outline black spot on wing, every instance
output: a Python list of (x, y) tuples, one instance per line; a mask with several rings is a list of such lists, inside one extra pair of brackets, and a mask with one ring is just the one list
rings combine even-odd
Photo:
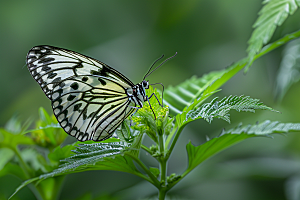
[[(55, 59), (51, 57), (44, 57), (40, 58), (40, 59), (38, 63), (43, 63), (44, 64), (54, 61)], [(41, 55), (43, 55), (42, 53)]]
[(102, 74), (98, 71), (92, 70), (89, 72), (93, 75), (99, 75)]
[(88, 76), (87, 78), (86, 76), (82, 78), (82, 81), (85, 82), (88, 80)]
[(104, 77), (108, 76), (108, 73), (112, 70), (110, 70), (106, 67), (103, 66), (103, 67), (100, 72), (101, 77), (102, 76), (106, 76)]
[(92, 70), (89, 72), (93, 75), (95, 75), (107, 77), (109, 72), (110, 72), (112, 71), (108, 68), (104, 66), (102, 67), (104, 68), (97, 70), (99, 71)]
[(82, 103), (77, 103), (79, 104), (74, 105), (73, 111), (78, 111), (82, 105)]
[(57, 73), (52, 72), (50, 73), (49, 73), (47, 78), (50, 79), (54, 78), (57, 74)]
[(42, 70), (47, 72), (48, 71), (52, 69), (49, 67), (50, 66), (45, 65), (42, 67)]
[(77, 82), (75, 82), (71, 84), (70, 87), (75, 90), (76, 90), (80, 87), (79, 86)]
[(67, 99), (69, 101), (71, 101), (77, 96), (70, 94)]
[(106, 81), (102, 80), (104, 79), (98, 78), (99, 82), (104, 86), (106, 85)]
[(83, 120), (86, 120), (87, 118), (87, 109), (84, 109), (84, 111), (82, 113)]

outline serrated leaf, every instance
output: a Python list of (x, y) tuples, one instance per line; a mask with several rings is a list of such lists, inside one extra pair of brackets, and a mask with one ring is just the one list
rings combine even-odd
[[(108, 161), (112, 164), (108, 170), (123, 171), (123, 172), (134, 173), (138, 172), (133, 164), (130, 168), (135, 169), (134, 171), (130, 170), (127, 166), (121, 166), (125, 163), (116, 163), (116, 156), (122, 154), (123, 158), (124, 157), (123, 153), (131, 154), (133, 156), (137, 156), (140, 148), (142, 135), (138, 135), (132, 144), (121, 142), (114, 142), (106, 143), (102, 142), (98, 143), (77, 143), (78, 146), (73, 150), (74, 154), (60, 161), (65, 162), (59, 168), (50, 173), (40, 176), (41, 179), (47, 178), (53, 176), (77, 172), (79, 171), (98, 170), (102, 170), (104, 165), (106, 167)], [(131, 158), (129, 157), (125, 159), (126, 162), (130, 162)], [(73, 147), (63, 147), (68, 149)], [(112, 166), (115, 162), (116, 166)], [(113, 161), (109, 160), (110, 159), (115, 160)], [(103, 166), (99, 168), (97, 166)], [(67, 150), (64, 150), (63, 152), (63, 153)]]
[(210, 103), (206, 103), (201, 106), (198, 108), (189, 111), (186, 116), (186, 121), (199, 119), (202, 118), (208, 122), (210, 123), (213, 119), (214, 118), (219, 118), (224, 120), (228, 122), (230, 122), (230, 116), (229, 111), (233, 109), (239, 112), (243, 111), (246, 112), (255, 112), (256, 109), (265, 110), (275, 111), (275, 110), (259, 102), (259, 99), (253, 99), (248, 96), (234, 96), (230, 95), (229, 97), (224, 97), (222, 100), (218, 101), (218, 97), (214, 98)]
[(119, 154), (123, 149), (128, 148), (128, 145), (122, 142), (117, 142), (115, 143), (102, 143), (82, 144), (78, 144), (78, 147), (74, 150), (73, 151), (75, 154), (61, 161), (65, 163), (59, 168), (59, 171), (64, 171), (73, 170), (79, 167), (84, 167), (88, 165), (93, 165), (97, 162), (98, 162), (104, 159), (102, 158), (108, 157)]
[(61, 162), (59, 161), (68, 157), (72, 154), (74, 153), (70, 150), (74, 150), (75, 148), (75, 144), (70, 144), (72, 145), (67, 145), (63, 147), (57, 146), (59, 147), (56, 147), (53, 151), (48, 154), (48, 157), (51, 161), (58, 162), (56, 163)]
[(180, 84), (176, 86), (170, 86), (165, 90), (164, 95), (164, 103), (168, 105), (169, 107), (171, 112), (177, 114), (182, 112), (184, 108), (191, 105), (195, 99), (199, 98), (202, 94), (204, 90), (216, 80), (222, 76), (225, 72), (225, 70), (221, 70), (219, 71), (215, 71), (208, 74), (204, 74), (202, 77), (198, 78), (194, 76)]
[(186, 149), (187, 147), (188, 159), (188, 168), (183, 175), (187, 175), (190, 171), (203, 162), (214, 155), (235, 144), (252, 137), (264, 136), (268, 136), (274, 133), (283, 133), (300, 131), (300, 123), (282, 123), (275, 121), (274, 123), (268, 120), (260, 124), (243, 126), (241, 124), (238, 126), (227, 131), (223, 131), (220, 136), (212, 139), (203, 144), (198, 146), (194, 146), (191, 142), (187, 144)]
[(245, 71), (247, 71), (250, 65), (253, 61), (256, 54), (262, 49), (263, 45), (267, 44), (270, 40), (275, 31), (276, 27), (281, 25), (286, 20), (288, 16), (293, 14), (297, 10), (300, 5), (299, 0), (269, 0), (263, 2), (264, 6), (259, 13), (259, 17), (256, 21), (253, 26), (254, 30), (248, 42), (249, 45), (247, 49), (249, 59), (249, 63)]
[(300, 39), (297, 39), (287, 44), (283, 52), (283, 58), (281, 62), (280, 67), (278, 71), (276, 83), (276, 92), (275, 90), (276, 95), (279, 100), (283, 100), (282, 99), (288, 90), (293, 84), (298, 82), (300, 79)]
[[(78, 144), (79, 146), (74, 152), (75, 154), (70, 157), (63, 160), (64, 163), (60, 167), (49, 173), (44, 174), (38, 177), (33, 178), (24, 182), (19, 186), (11, 197), (13, 196), (20, 190), (27, 185), (36, 181), (39, 181), (56, 176), (93, 170), (109, 170), (125, 172), (134, 174), (141, 177), (147, 178), (137, 170), (133, 162), (132, 158), (128, 155), (124, 154), (120, 155), (120, 152), (126, 147), (128, 147), (128, 145), (122, 142), (116, 143), (94, 143), (88, 144), (82, 143)], [(129, 152), (128, 154), (133, 154)]]
[[(169, 122), (168, 120), (169, 112), (168, 106), (164, 107), (161, 106), (153, 95), (151, 99), (150, 100), (151, 108), (148, 103), (145, 103), (142, 108), (138, 110), (137, 115), (132, 117), (133, 122), (136, 123), (131, 127), (136, 130), (137, 130), (141, 133), (146, 133), (153, 141), (157, 143), (158, 139), (158, 134), (162, 134), (169, 131), (170, 126), (168, 126)], [(151, 96), (154, 93), (160, 102), (162, 102), (161, 100), (160, 93), (156, 90), (158, 89), (152, 89), (154, 88), (150, 87), (149, 88), (146, 92), (147, 96)], [(155, 118), (154, 116), (155, 113)]]

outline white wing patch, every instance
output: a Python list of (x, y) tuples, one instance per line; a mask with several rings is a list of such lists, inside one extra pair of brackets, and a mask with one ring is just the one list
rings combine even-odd
[(99, 141), (107, 139), (113, 134), (115, 130), (122, 122), (126, 118), (135, 110), (128, 105), (132, 103), (125, 91), (135, 85), (129, 79), (114, 69), (101, 62), (72, 51), (50, 46), (36, 46), (30, 50), (27, 56), (27, 65), (30, 72), (33, 77), (39, 84), (46, 95), (52, 102), (52, 107), (55, 115), (62, 128), (69, 134), (81, 141), (90, 140)]

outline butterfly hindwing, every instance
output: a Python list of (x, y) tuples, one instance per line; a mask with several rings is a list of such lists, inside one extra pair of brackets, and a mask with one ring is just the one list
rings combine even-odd
[(52, 106), (54, 114), (62, 127), (66, 132), (81, 141), (90, 140), (99, 141), (109, 138), (124, 119), (132, 113), (134, 109), (129, 107), (130, 101), (126, 93), (126, 89), (134, 87), (134, 85), (129, 79), (114, 69), (99, 61), (72, 51), (50, 46), (36, 46), (31, 49), (27, 56), (27, 65), (30, 72), (33, 77), (39, 84), (46, 95), (52, 102)]

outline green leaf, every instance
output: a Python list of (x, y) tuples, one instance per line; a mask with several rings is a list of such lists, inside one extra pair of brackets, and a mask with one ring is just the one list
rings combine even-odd
[(0, 169), (0, 177), (5, 175), (10, 174), (14, 175), (22, 180), (26, 180), (26, 178), (27, 178), (22, 169), (18, 164), (14, 164), (10, 162), (6, 164), (2, 169), (1, 171)]
[(32, 129), (24, 131), (23, 134), (24, 134), (37, 131), (41, 130), (50, 129), (57, 128), (58, 129), (62, 129), (60, 125), (57, 123), (54, 124), (54, 123), (47, 125), (43, 127), (39, 127), (35, 129)]
[(16, 134), (9, 132), (4, 129), (0, 128), (0, 148), (5, 147), (11, 148), (12, 149), (16, 149), (17, 147), (17, 145), (33, 145), (34, 143), (32, 139), (24, 135), (20, 134)]
[(267, 44), (270, 40), (275, 31), (276, 27), (281, 25), (286, 20), (288, 16), (293, 14), (297, 10), (300, 5), (300, 0), (265, 0), (263, 2), (264, 6), (259, 13), (259, 17), (256, 21), (253, 26), (254, 30), (248, 42), (249, 45), (247, 49), (249, 59), (249, 63), (245, 71), (247, 71), (250, 65), (253, 61), (256, 54), (262, 49), (263, 45)]
[[(158, 139), (158, 134), (164, 134), (165, 132), (169, 132), (171, 128), (170, 125), (170, 120), (168, 120), (169, 112), (169, 111), (168, 107), (161, 107), (154, 95), (151, 97), (150, 102), (152, 109), (150, 108), (149, 104), (145, 103), (142, 108), (138, 110), (137, 115), (138, 116), (133, 116), (132, 119), (135, 124), (132, 128), (139, 131), (141, 133), (146, 133), (153, 141), (157, 143)], [(147, 96), (149, 96), (154, 93), (160, 102), (162, 102), (161, 100), (160, 93), (156, 90), (158, 89), (154, 89), (150, 86), (148, 90), (146, 92)], [(156, 120), (154, 117), (153, 111), (155, 114)]]
[(184, 108), (191, 105), (195, 99), (199, 98), (202, 94), (205, 89), (224, 74), (225, 70), (221, 70), (219, 71), (211, 72), (211, 73), (203, 75), (202, 77), (198, 78), (195, 76), (174, 87), (173, 86), (169, 86), (164, 92), (164, 103), (168, 105), (170, 109), (171, 113), (175, 113), (177, 114), (182, 112)]
[(227, 131), (223, 131), (220, 136), (212, 139), (201, 145), (197, 146), (192, 145), (191, 142), (187, 144), (186, 149), (187, 147), (188, 159), (188, 168), (183, 174), (183, 176), (187, 175), (193, 169), (204, 161), (216, 154), (231, 146), (244, 140), (248, 138), (262, 136), (269, 136), (273, 133), (279, 133), (296, 132), (300, 131), (300, 123), (282, 123), (275, 121), (274, 123), (268, 120), (260, 124), (243, 126), (241, 124), (238, 126)]
[(44, 173), (48, 172), (47, 168), (46, 170), (47, 164), (47, 162), (43, 156), (36, 150), (32, 148), (25, 148), (27, 149), (22, 149), (22, 151), (20, 151), (21, 156), (25, 163), (29, 166), (30, 166), (30, 170), (34, 171), (35, 175), (35, 176)]
[(156, 178), (159, 177), (160, 171), (158, 168), (154, 167), (150, 167), (150, 171)]
[(119, 154), (123, 149), (128, 147), (127, 144), (126, 144), (122, 142), (118, 142), (120, 143), (102, 143), (82, 144), (78, 144), (78, 147), (74, 150), (73, 151), (75, 154), (61, 161), (65, 162), (57, 171), (52, 173), (62, 172), (64, 173), (70, 170), (74, 170), (79, 167), (84, 167), (88, 165), (93, 165), (98, 162), (103, 160), (103, 158), (108, 157)]
[(37, 145), (51, 149), (52, 149), (61, 144), (65, 139), (68, 135), (65, 132), (59, 125), (53, 114), (50, 118), (50, 116), (43, 107), (39, 109), (39, 114), (40, 118), (36, 123), (36, 129), (31, 130), (25, 132), (31, 132), (31, 136), (34, 140)]
[(45, 124), (50, 124), (52, 123), (52, 119), (45, 109), (41, 107), (39, 109), (39, 115), (41, 122), (43, 122)]
[[(130, 124), (130, 120), (126, 119), (122, 122), (122, 123), (120, 127), (116, 129), (116, 132), (115, 132), (118, 138), (118, 141), (110, 141), (113, 142), (119, 142), (121, 141), (126, 143), (130, 143), (130, 144), (134, 142), (135, 138), (137, 137), (140, 132), (141, 131), (131, 129), (128, 124)], [(108, 142), (108, 140), (105, 140), (105, 142)], [(110, 139), (112, 139), (111, 137)]]
[[(11, 197), (15, 194), (21, 189), (30, 183), (40, 180), (50, 178), (56, 176), (93, 170), (107, 170), (120, 171), (134, 174), (143, 178), (148, 180), (148, 178), (139, 172), (136, 168), (131, 157), (133, 154), (128, 147), (128, 145), (123, 142), (103, 143), (79, 143), (77, 148), (73, 151), (75, 154), (63, 160), (64, 163), (60, 167), (49, 173), (44, 174), (38, 177), (28, 180), (24, 182), (17, 188), (15, 192)], [(58, 159), (61, 155), (65, 154), (67, 150), (72, 147), (66, 147), (61, 153), (57, 150), (49, 157), (52, 159)], [(129, 149), (128, 152), (123, 150), (126, 148)], [(136, 137), (140, 139), (142, 137)]]
[(278, 71), (276, 83), (276, 89), (275, 94), (276, 92), (277, 99), (282, 100), (284, 96), (288, 90), (293, 84), (297, 83), (300, 79), (300, 39), (297, 39), (287, 44), (283, 52), (283, 58), (281, 62), (280, 67)]
[(15, 154), (14, 154), (13, 150), (12, 150), (8, 148), (0, 148), (0, 153), (1, 157), (0, 162), (0, 172), (8, 162), (13, 158)]
[(52, 161), (56, 163), (57, 163), (61, 162), (59, 161), (66, 158), (70, 156), (72, 156), (70, 155), (74, 153), (70, 150), (74, 150), (75, 148), (75, 144), (70, 144), (72, 145), (67, 145), (61, 148), (60, 146), (56, 147), (53, 151), (48, 154), (48, 158)]
[(194, 120), (202, 118), (206, 120), (206, 121), (210, 123), (213, 119), (214, 118), (219, 118), (224, 120), (228, 122), (230, 122), (230, 116), (229, 111), (233, 109), (239, 112), (243, 111), (246, 112), (252, 112), (254, 113), (256, 109), (275, 111), (275, 110), (259, 102), (259, 99), (253, 99), (248, 96), (231, 96), (231, 95), (228, 97), (224, 97), (221, 101), (217, 101), (218, 97), (215, 98), (209, 103), (204, 104), (198, 108), (189, 111), (186, 116), (186, 121)]
[(15, 191), (9, 198), (10, 199), (18, 192), (23, 188), (29, 184), (39, 180), (39, 177), (35, 177), (37, 178), (33, 178), (22, 183)]
[[(80, 171), (97, 170), (102, 170), (104, 165), (105, 167), (108, 162), (112, 164), (109, 169), (105, 168), (107, 170), (124, 171), (122, 172), (135, 173), (137, 172), (133, 164), (131, 167), (123, 166), (124, 159), (120, 159), (123, 157), (126, 157), (125, 162), (130, 162), (131, 158), (123, 155), (119, 158), (120, 162), (115, 156), (125, 153), (130, 154), (134, 156), (138, 156), (139, 149), (140, 149), (142, 134), (136, 138), (132, 144), (121, 142), (117, 142), (103, 143), (109, 140), (98, 143), (77, 143), (78, 146), (73, 151), (74, 154), (60, 161), (65, 162), (59, 168), (50, 173), (41, 176), (42, 179), (47, 178), (53, 176), (65, 174), (72, 173)], [(49, 155), (51, 159), (56, 160), (61, 159), (59, 158), (65, 156), (69, 152), (67, 151), (74, 147), (72, 145), (64, 147), (62, 150), (57, 149), (53, 153)], [(99, 168), (96, 166), (101, 166)]]
[[(206, 99), (216, 92), (217, 92), (220, 87), (229, 80), (249, 63), (249, 58), (244, 58), (233, 64), (227, 68), (222, 76), (214, 81), (212, 84), (207, 87), (199, 98), (195, 100), (194, 101), (189, 107), (185, 107), (185, 108), (182, 112), (182, 113), (176, 115), (176, 121), (175, 126), (173, 130), (169, 135), (167, 138), (166, 142), (166, 146), (168, 146), (177, 130), (178, 130), (177, 134), (181, 134), (180, 133), (188, 122), (187, 120), (186, 122), (186, 114), (191, 110), (195, 108), (200, 106)], [(254, 60), (255, 60), (266, 54), (271, 51), (296, 38), (300, 37), (300, 30), (295, 32), (287, 35), (271, 44), (268, 45), (263, 48), (260, 53), (255, 56)]]
[(31, 120), (28, 120), (23, 124), (19, 121), (18, 117), (14, 116), (5, 124), (5, 130), (12, 133), (17, 134), (23, 133), (29, 126), (31, 124)]

